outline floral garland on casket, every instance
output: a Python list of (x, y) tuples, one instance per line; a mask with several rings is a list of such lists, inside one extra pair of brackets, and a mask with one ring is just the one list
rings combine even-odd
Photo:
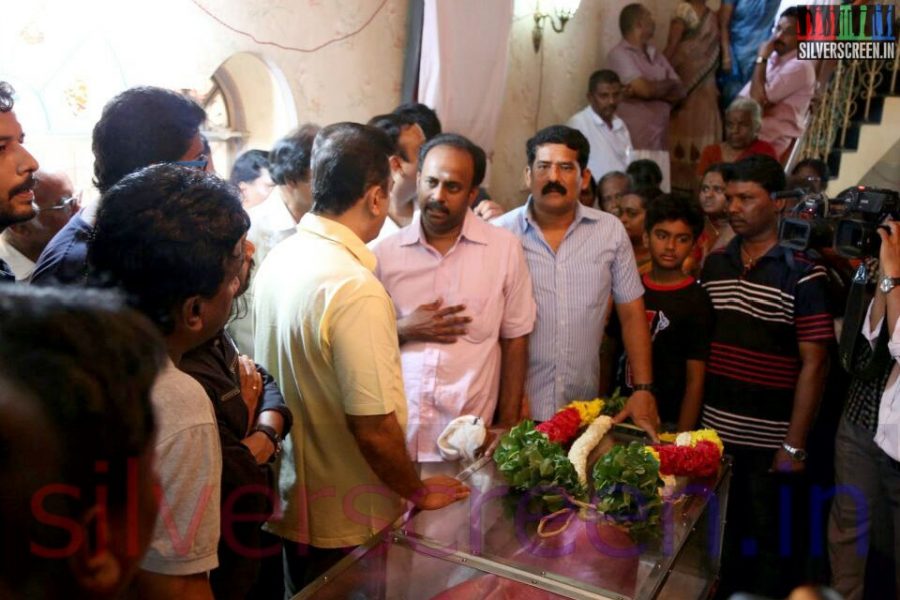
[(588, 456), (612, 426), (611, 416), (619, 412), (626, 401), (617, 391), (611, 398), (572, 402), (559, 411), (549, 420), (536, 426), (533, 421), (525, 420), (503, 436), (493, 456), (500, 473), (514, 490), (527, 493), (541, 502), (550, 519), (568, 511), (573, 515), (576, 507), (586, 511), (593, 511), (608, 521), (628, 528), (632, 537), (643, 538), (658, 533), (662, 501), (674, 499), (688, 477), (713, 477), (718, 471), (724, 447), (715, 431), (707, 429), (670, 436), (662, 435), (660, 444), (644, 445), (634, 441), (627, 446), (617, 445), (595, 462), (589, 483), (587, 475)]

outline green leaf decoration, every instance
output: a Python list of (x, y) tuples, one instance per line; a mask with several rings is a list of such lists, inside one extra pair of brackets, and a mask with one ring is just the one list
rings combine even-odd
[(630, 533), (636, 540), (650, 538), (659, 535), (662, 502), (657, 489), (662, 483), (659, 477), (659, 465), (655, 458), (638, 442), (633, 441), (627, 446), (615, 446), (595, 464), (592, 475), (597, 509), (616, 522), (630, 525)]
[(585, 491), (578, 480), (574, 467), (568, 459), (567, 454), (560, 445), (552, 442), (543, 434), (534, 429), (534, 422), (525, 420), (502, 437), (494, 455), (498, 470), (504, 478), (511, 486), (520, 491), (540, 493), (544, 488), (548, 492), (542, 496), (549, 509), (555, 506), (560, 509), (566, 500), (559, 492), (561, 488), (574, 497), (584, 497)]

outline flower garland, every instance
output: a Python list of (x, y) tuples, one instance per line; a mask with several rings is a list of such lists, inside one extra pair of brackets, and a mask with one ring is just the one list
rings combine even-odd
[(691, 432), (684, 432), (676, 436), (673, 444), (657, 444), (649, 447), (649, 451), (654, 454), (660, 464), (660, 474), (665, 476), (706, 477), (714, 476), (718, 471), (724, 447), (717, 433), (710, 429), (705, 429)]

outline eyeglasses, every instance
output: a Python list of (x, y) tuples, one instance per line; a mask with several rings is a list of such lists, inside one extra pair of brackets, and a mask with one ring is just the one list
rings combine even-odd
[(61, 199), (58, 204), (40, 209), (41, 212), (50, 211), (55, 211), (60, 210), (67, 209), (76, 201), (76, 197), (72, 196), (68, 196)]
[(200, 170), (206, 170), (209, 160), (205, 155), (200, 155), (196, 160), (190, 161), (173, 161), (169, 164), (173, 164), (190, 168), (194, 168)]

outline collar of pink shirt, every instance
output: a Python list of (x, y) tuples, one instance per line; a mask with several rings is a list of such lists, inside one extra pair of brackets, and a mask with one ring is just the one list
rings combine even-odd
[[(470, 210), (466, 214), (460, 235), (460, 239), (464, 239), (474, 243), (485, 245), (489, 242), (482, 226), (492, 227), (493, 226), (485, 223)], [(420, 244), (424, 246), (431, 247), (426, 238), (421, 222), (421, 212), (417, 212), (409, 226), (401, 230), (398, 236), (400, 236), (400, 246), (406, 246)]]

